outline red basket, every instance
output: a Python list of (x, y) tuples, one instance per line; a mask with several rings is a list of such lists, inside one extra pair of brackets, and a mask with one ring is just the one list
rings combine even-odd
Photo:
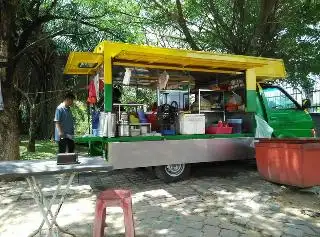
[(231, 134), (232, 132), (232, 127), (223, 127), (209, 126), (206, 130), (206, 134)]

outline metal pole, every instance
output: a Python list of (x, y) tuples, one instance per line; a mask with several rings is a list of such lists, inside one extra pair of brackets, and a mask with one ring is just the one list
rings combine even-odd
[[(88, 120), (89, 134), (92, 134), (91, 130), (90, 121), (90, 106), (91, 105), (87, 104), (87, 116)], [(87, 87), (89, 84), (89, 75), (87, 75)]]
[(198, 111), (199, 115), (201, 113), (200, 110), (200, 88), (198, 91), (198, 105), (199, 113)]

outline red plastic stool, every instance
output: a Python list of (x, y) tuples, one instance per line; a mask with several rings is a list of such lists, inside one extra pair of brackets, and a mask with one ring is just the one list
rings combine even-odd
[(106, 216), (106, 207), (110, 207), (119, 206), (123, 209), (124, 216), (125, 232), (126, 237), (135, 237), (134, 228), (133, 215), (132, 210), (132, 206), (131, 191), (127, 190), (107, 190), (100, 193), (97, 198), (95, 213), (95, 218), (93, 232), (93, 237), (104, 237), (104, 232)]

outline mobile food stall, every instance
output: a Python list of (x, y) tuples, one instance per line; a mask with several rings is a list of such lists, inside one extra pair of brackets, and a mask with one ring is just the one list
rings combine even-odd
[[(282, 60), (266, 58), (162, 48), (103, 41), (91, 52), (71, 52), (64, 70), (64, 74), (89, 75), (92, 79), (89, 85), (89, 93), (88, 102), (94, 110), (92, 114), (92, 133), (75, 138), (77, 143), (100, 144), (105, 156), (115, 169), (142, 167), (151, 167), (158, 177), (168, 182), (185, 178), (190, 173), (190, 164), (196, 163), (254, 158), (253, 142), (257, 131), (258, 124), (264, 123), (271, 136), (278, 137), (314, 137), (314, 132), (312, 119), (305, 109), (281, 88), (270, 83), (274, 80), (285, 78), (285, 68)], [(113, 97), (116, 84), (124, 84), (128, 86), (153, 88), (157, 93), (158, 100), (150, 113), (143, 104), (122, 104)], [(99, 111), (97, 104), (103, 105), (103, 109)]]

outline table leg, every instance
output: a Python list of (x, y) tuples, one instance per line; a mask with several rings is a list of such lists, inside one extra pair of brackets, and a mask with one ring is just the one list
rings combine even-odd
[(64, 233), (72, 236), (76, 236), (74, 234), (70, 233), (65, 230), (64, 230), (57, 224), (56, 220), (63, 203), (66, 195), (68, 192), (70, 188), (70, 186), (74, 178), (76, 173), (72, 173), (69, 178), (66, 188), (62, 193), (60, 201), (58, 205), (58, 207), (54, 215), (53, 216), (51, 212), (52, 221), (51, 226), (50, 228), (49, 226), (49, 230), (52, 229), (53, 225), (56, 225), (59, 230)]
[[(56, 197), (60, 190), (62, 184), (65, 178), (66, 174), (64, 174), (60, 177), (57, 188), (54, 193), (50, 201), (49, 205), (47, 205), (46, 200), (44, 197), (43, 193), (42, 193), (39, 185), (36, 181), (35, 177), (32, 177), (33, 183), (37, 190), (40, 195), (41, 200), (47, 208), (47, 212), (46, 217), (50, 211), (51, 214), (50, 215), (52, 216), (51, 208), (56, 198)], [(40, 226), (40, 230), (42, 228), (45, 222), (44, 220), (43, 220)], [(39, 232), (35, 231), (32, 235), (29, 236), (33, 236), (37, 234)]]
[[(70, 233), (63, 229), (57, 224), (56, 220), (64, 200), (66, 195), (68, 192), (75, 175), (75, 173), (71, 173), (69, 179), (67, 183), (66, 189), (62, 192), (60, 201), (58, 205), (58, 207), (54, 215), (53, 214), (51, 210), (51, 208), (61, 188), (61, 186), (67, 174), (63, 174), (58, 183), (57, 189), (55, 191), (49, 203), (49, 205), (47, 202), (38, 183), (35, 178), (36, 177), (31, 177), (33, 182), (31, 182), (30, 177), (26, 178), (29, 185), (34, 198), (43, 216), (43, 220), (39, 228), (33, 233), (29, 236), (34, 236), (38, 233), (39, 233), (45, 223), (46, 223), (49, 229), (48, 236), (52, 236), (52, 228), (54, 225), (57, 227), (60, 232), (73, 236), (75, 236), (74, 234)], [(51, 218), (51, 222), (49, 221), (48, 216), (49, 214)], [(37, 196), (36, 191), (37, 189), (38, 194)], [(47, 210), (46, 212), (45, 210), (45, 206)]]
[[(30, 177), (27, 177), (26, 179), (29, 185), (30, 189), (30, 190), (35, 201), (38, 206), (39, 209), (43, 217), (43, 221), (44, 222), (49, 226), (50, 226), (50, 222), (44, 209), (45, 209), (43, 204), (41, 203), (39, 194), (37, 194), (36, 190), (33, 183), (31, 181)], [(44, 224), (42, 223), (38, 229), (33, 233), (32, 232), (32, 236), (33, 236), (40, 232)]]

